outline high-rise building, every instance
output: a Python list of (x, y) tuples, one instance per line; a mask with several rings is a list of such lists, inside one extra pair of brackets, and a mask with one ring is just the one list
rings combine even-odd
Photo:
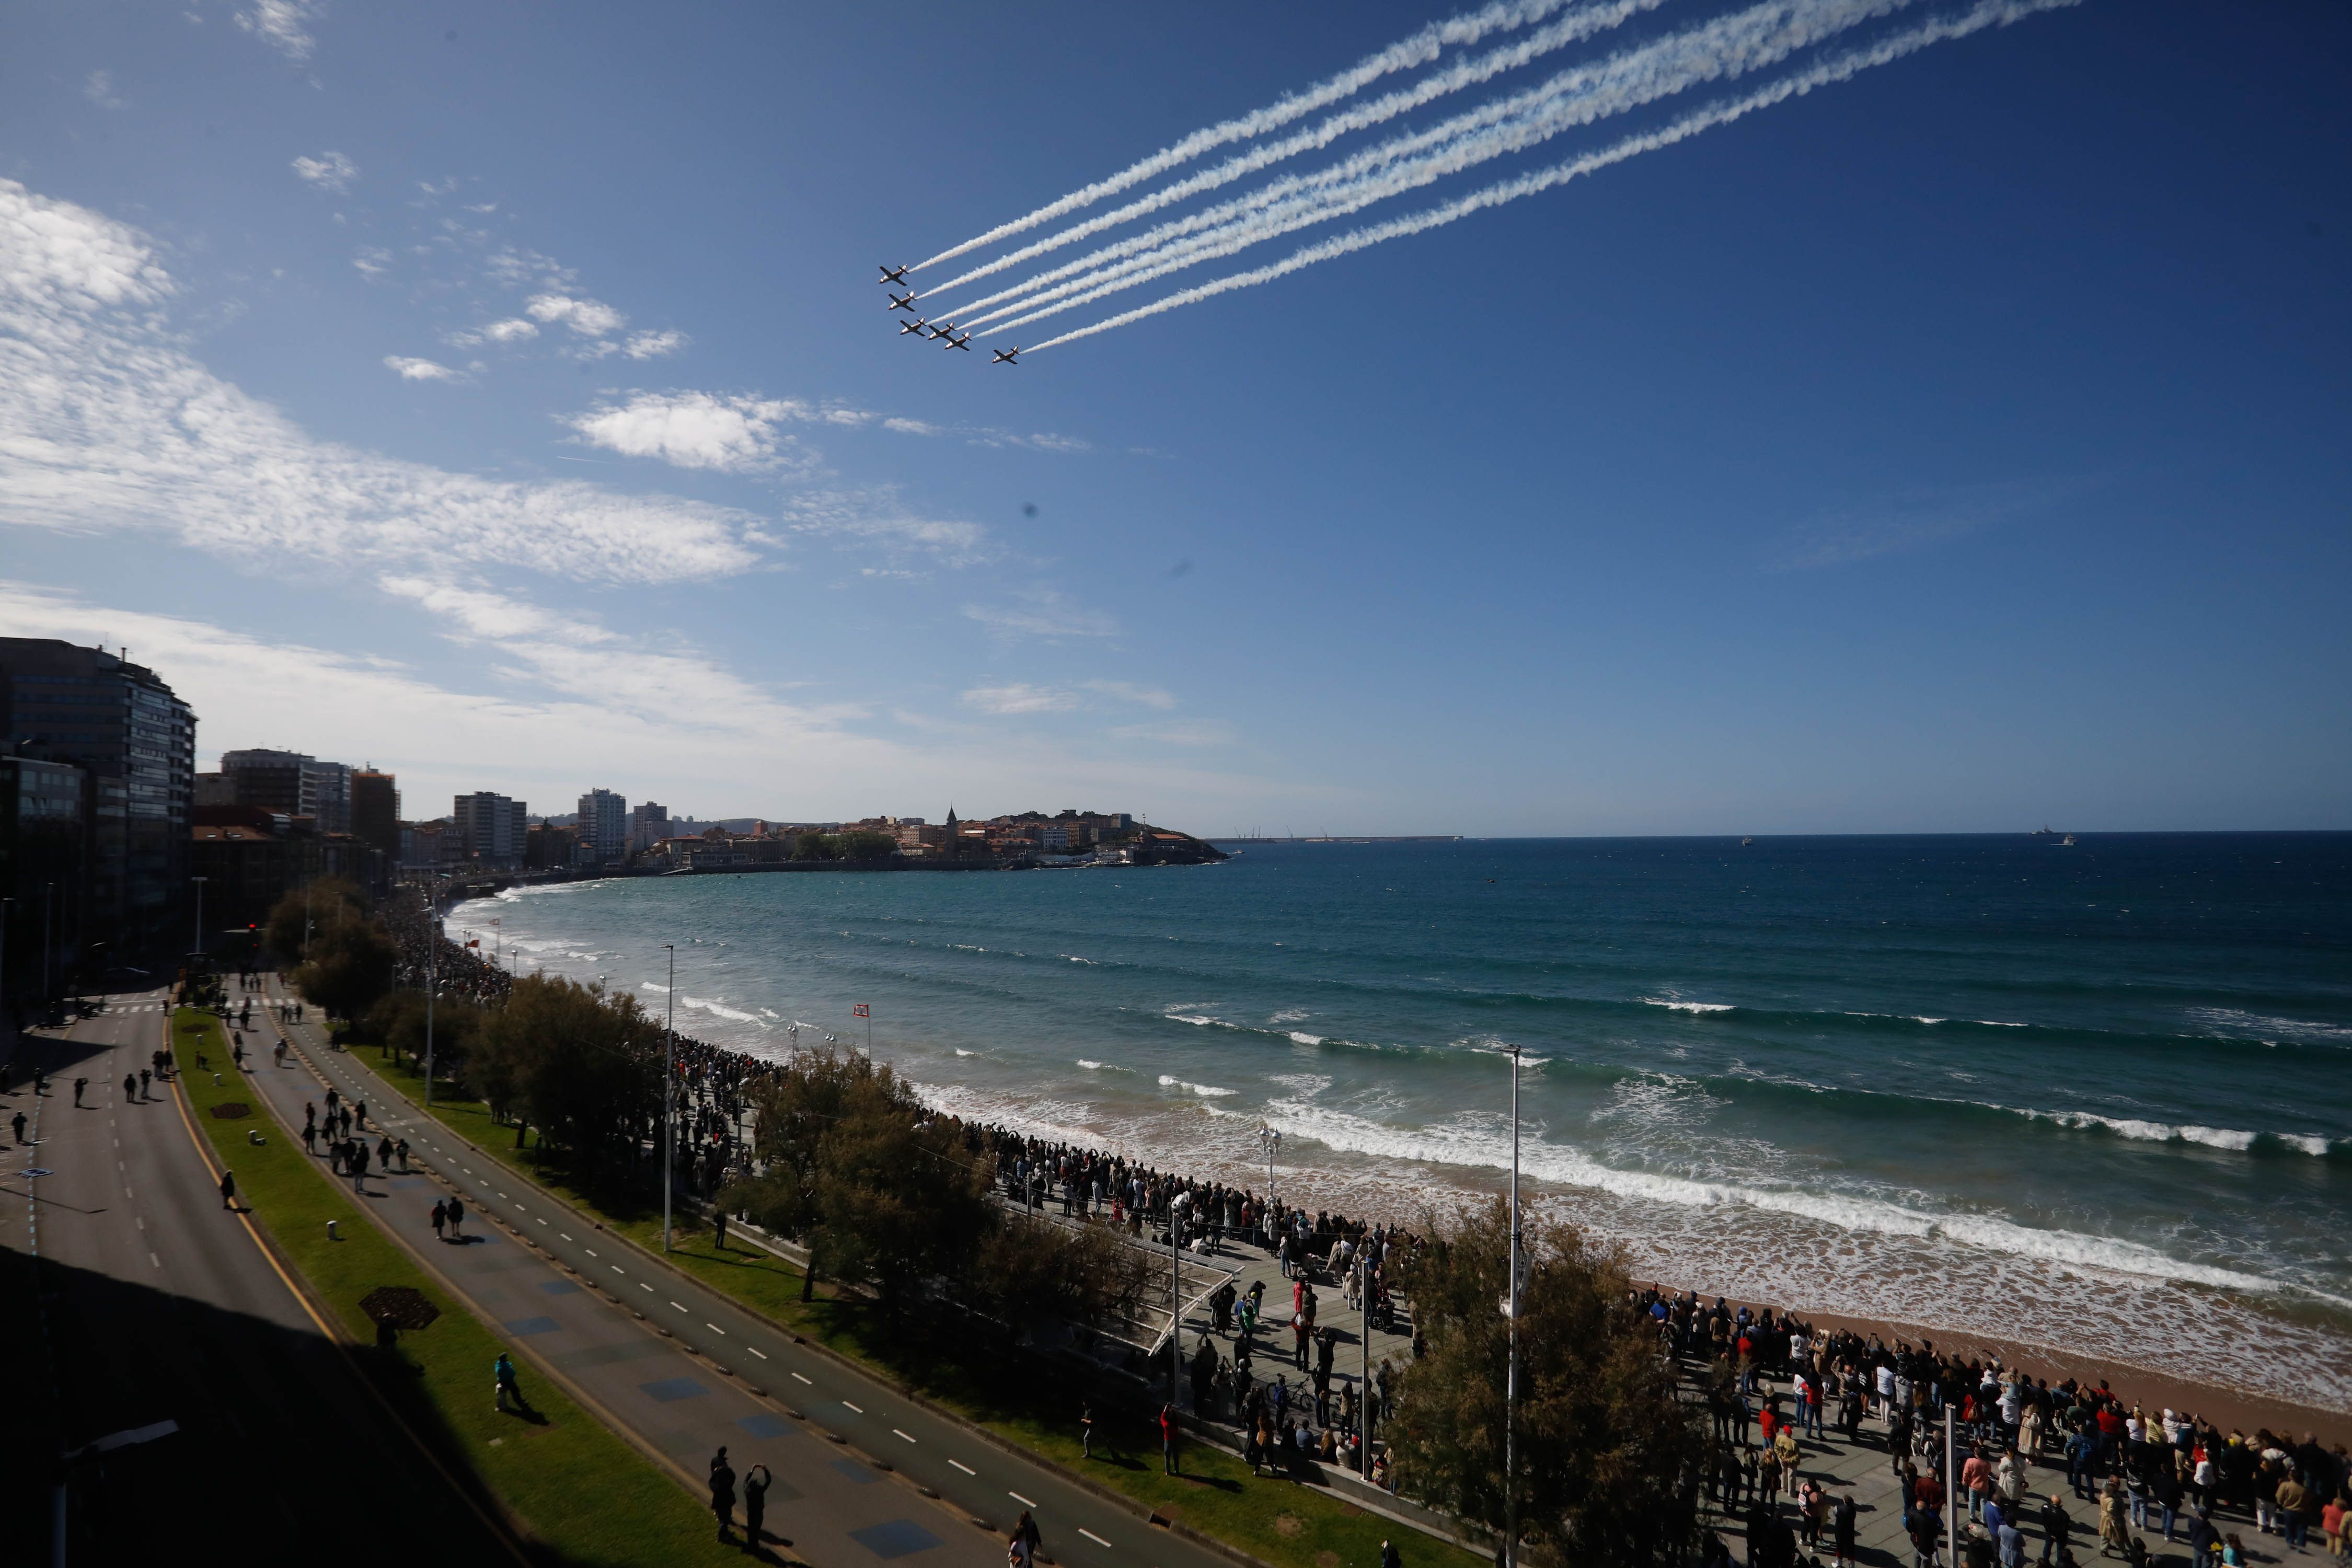
[(626, 849), (630, 825), (625, 798), (611, 790), (597, 788), (579, 797), (577, 826), (580, 843), (597, 861), (618, 859)]
[(357, 838), (383, 852), (387, 864), (397, 864), (400, 859), (400, 795), (394, 773), (374, 771), (371, 765), (351, 773), (351, 830)]
[(670, 827), (667, 807), (647, 800), (630, 812), (627, 847), (631, 853), (642, 853), (669, 835)]
[[(73, 940), (54, 929), (58, 961), (72, 962), (80, 944), (106, 942), (110, 961), (182, 951), (188, 937), (178, 918), (187, 895), (188, 823), (194, 791), (194, 715), (161, 678), (115, 653), (53, 639), (0, 637), (0, 741), (19, 756), (73, 764), (84, 773), (84, 847), (79, 871), (80, 921)], [(25, 910), (23, 888), (0, 886), (0, 896), (17, 898)]]
[(464, 854), (482, 866), (508, 868), (520, 865), (524, 851), (528, 826), (525, 804), (488, 791), (455, 796), (454, 828)]
[(232, 803), (286, 816), (313, 817), (320, 833), (352, 832), (352, 769), (346, 764), (324, 762), (303, 753), (257, 748), (223, 752), (222, 773)]

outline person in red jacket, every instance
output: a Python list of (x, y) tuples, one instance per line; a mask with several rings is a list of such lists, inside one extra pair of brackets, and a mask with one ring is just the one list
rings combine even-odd
[(1180, 1473), (1177, 1450), (1178, 1432), (1178, 1418), (1171, 1404), (1164, 1404), (1158, 1418), (1162, 1436), (1164, 1473), (1174, 1476)]

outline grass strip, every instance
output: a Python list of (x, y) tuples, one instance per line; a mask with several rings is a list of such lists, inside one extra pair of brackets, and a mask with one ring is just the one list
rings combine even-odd
[[(719, 1251), (710, 1229), (675, 1226), (669, 1260), (717, 1291), (1062, 1468), (1108, 1486), (1136, 1501), (1281, 1568), (1321, 1568), (1378, 1562), (1381, 1542), (1394, 1539), (1411, 1563), (1483, 1568), (1486, 1559), (1380, 1518), (1317, 1488), (1277, 1479), (1252, 1477), (1245, 1462), (1202, 1443), (1186, 1445), (1182, 1478), (1161, 1474), (1156, 1425), (1117, 1433), (1099, 1409), (1092, 1459), (1080, 1452), (1077, 1394), (1055, 1380), (1025, 1377), (986, 1345), (961, 1344), (971, 1354), (941, 1353), (940, 1339), (891, 1331), (865, 1300), (824, 1295), (803, 1304), (800, 1268), (747, 1244)], [(589, 1193), (536, 1148), (517, 1150), (515, 1128), (493, 1121), (486, 1103), (449, 1098), (446, 1084), (436, 1081), (432, 1115), (491, 1157), (648, 1251), (662, 1251), (659, 1205)], [(423, 1076), (405, 1062), (354, 1052), (352, 1057), (422, 1106)]]
[[(541, 1424), (491, 1410), (491, 1365), (503, 1343), (376, 1226), (338, 1182), (257, 1104), (259, 1091), (226, 1067), (230, 1058), (218, 1018), (195, 1008), (175, 1012), (172, 1045), (194, 1121), (211, 1142), (216, 1162), (235, 1173), (239, 1198), (307, 1281), (315, 1300), (356, 1343), (373, 1347), (376, 1330), (359, 1302), (378, 1286), (404, 1286), (421, 1291), (442, 1314), (426, 1329), (403, 1331), (394, 1352), (406, 1374), (377, 1380), (399, 1406), (410, 1392), (425, 1402), (429, 1421), (460, 1449), (453, 1458), (479, 1475), (545, 1546), (581, 1564), (697, 1565), (740, 1562), (740, 1552), (715, 1542), (709, 1516), (679, 1485), (542, 1377), (526, 1386)], [(255, 1106), (250, 1116), (221, 1120), (212, 1107), (232, 1100)], [(199, 1051), (222, 1070), (197, 1070)], [(329, 1220), (340, 1221), (341, 1240), (328, 1239)], [(257, 1130), (266, 1142), (251, 1143), (248, 1130)]]

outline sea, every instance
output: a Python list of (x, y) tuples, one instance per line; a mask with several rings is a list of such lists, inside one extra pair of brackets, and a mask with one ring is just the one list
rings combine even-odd
[(1523, 1197), (1537, 1212), (1615, 1240), (1639, 1277), (1754, 1302), (1917, 1324), (2352, 1413), (2352, 834), (2011, 836), (1248, 843), (1222, 865), (981, 873), (740, 874), (600, 880), (509, 890), (450, 914), (518, 966), (599, 983), (667, 1016), (687, 1034), (762, 1056), (832, 1041), (889, 1059), (938, 1107), (1365, 1217), (1422, 1225), (1503, 1191), (1511, 1163), (1514, 1047)]

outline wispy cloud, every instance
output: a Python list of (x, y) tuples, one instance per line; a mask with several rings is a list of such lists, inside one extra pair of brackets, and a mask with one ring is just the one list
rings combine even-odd
[(437, 559), (457, 567), (507, 564), (569, 578), (635, 583), (703, 578), (751, 569), (762, 559), (747, 539), (758, 520), (740, 511), (674, 497), (624, 495), (584, 481), (511, 482), (454, 472), (323, 441), (198, 363), (163, 314), (176, 287), (139, 232), (73, 204), (39, 196), (0, 179), (0, 426), (10, 444), (0, 471), (0, 515), (15, 524), (82, 532), (125, 531), (169, 534), (197, 549), (257, 561), (294, 559), (344, 565)]
[(777, 422), (788, 416), (788, 406), (777, 401), (691, 392), (673, 394), (639, 394), (624, 404), (601, 407), (572, 417), (568, 423), (589, 444), (627, 456), (655, 458), (682, 468), (736, 473), (772, 472), (799, 457), (792, 437), (777, 433)]
[(2007, 481), (1894, 494), (1851, 509), (1825, 514), (1787, 533), (1773, 564), (1781, 569), (1809, 569), (1832, 566), (1923, 549), (2048, 509), (2087, 488), (2090, 481), (2079, 479)]
[(878, 546), (897, 553), (919, 553), (953, 568), (978, 563), (991, 553), (988, 531), (977, 522), (927, 518), (906, 508), (894, 486), (861, 489), (813, 492), (792, 497), (783, 506), (783, 525), (793, 533)]
[(377, 584), (387, 593), (413, 602), (456, 623), (468, 635), (493, 639), (535, 638), (583, 645), (613, 641), (614, 634), (593, 622), (566, 616), (492, 591), (414, 576), (394, 574), (380, 577)]
[(479, 328), (460, 330), (447, 333), (446, 339), (452, 346), (469, 348), (487, 342), (506, 344), (528, 341), (539, 336), (539, 328), (529, 320), (517, 317), (496, 321)]
[(1078, 699), (1069, 691), (1014, 682), (1004, 686), (975, 688), (961, 693), (962, 701), (982, 712), (1000, 716), (1065, 710), (1076, 707)]
[(692, 341), (683, 332), (672, 330), (660, 331), (643, 331), (630, 335), (623, 350), (630, 359), (639, 360), (667, 356), (687, 346)]
[(299, 155), (291, 161), (291, 167), (299, 178), (317, 188), (340, 194), (347, 191), (360, 171), (352, 160), (340, 152), (328, 151), (316, 157)]
[(1085, 689), (1119, 700), (1163, 710), (1175, 706), (1175, 697), (1164, 689), (1144, 687), (1128, 682), (1096, 679), (1082, 683)]
[(1232, 725), (1222, 720), (1181, 721), (1117, 727), (1109, 732), (1118, 739), (1187, 747), (1216, 747), (1235, 744), (1236, 737)]
[(562, 323), (575, 333), (589, 337), (602, 337), (618, 331), (626, 324), (626, 318), (620, 311), (596, 300), (548, 291), (532, 297), (525, 306), (529, 314), (542, 323)]
[(1026, 592), (1019, 604), (1009, 605), (966, 605), (962, 613), (1000, 634), (1060, 638), (1109, 637), (1119, 629), (1114, 618), (1105, 612), (1084, 609), (1071, 603), (1058, 590), (1041, 588)]
[(306, 63), (314, 52), (317, 42), (305, 26), (321, 8), (314, 0), (257, 0), (250, 8), (235, 14), (237, 26), (263, 40), (297, 63)]
[(118, 94), (112, 73), (105, 68), (91, 71), (85, 80), (83, 93), (89, 101), (102, 109), (118, 110), (125, 107), (125, 100)]
[(436, 362), (421, 358), (403, 356), (384, 356), (383, 363), (404, 379), (413, 381), (446, 381), (459, 379), (458, 373)]

